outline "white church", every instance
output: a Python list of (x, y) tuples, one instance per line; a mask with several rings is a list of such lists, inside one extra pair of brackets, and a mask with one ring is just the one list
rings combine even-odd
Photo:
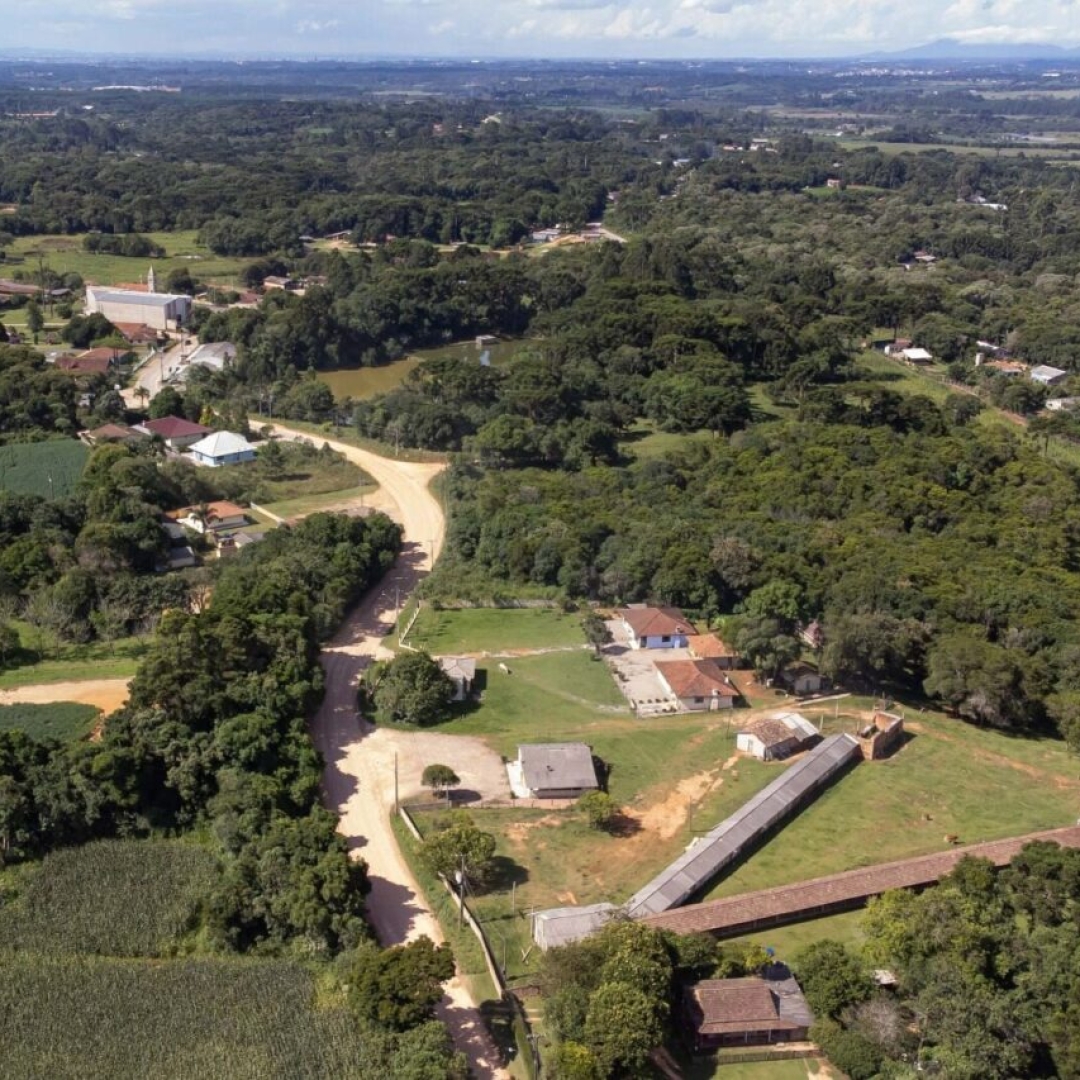
[(190, 316), (192, 301), (188, 295), (161, 293), (157, 292), (154, 270), (151, 266), (147, 276), (146, 290), (113, 288), (94, 286), (87, 286), (84, 314), (89, 315), (99, 313), (113, 323), (142, 324), (161, 331), (177, 330), (182, 323), (186, 323)]

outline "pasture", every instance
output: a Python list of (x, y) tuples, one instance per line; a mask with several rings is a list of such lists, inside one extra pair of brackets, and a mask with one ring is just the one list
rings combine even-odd
[(65, 439), (34, 443), (23, 443), (0, 446), (0, 489), (23, 495), (36, 495), (48, 499), (62, 499), (73, 495), (90, 452), (86, 445), (74, 439)]
[(435, 654), (487, 652), (505, 654), (526, 650), (581, 647), (585, 644), (580, 613), (565, 613), (552, 608), (483, 608), (437, 609), (427, 604), (417, 619), (407, 639), (409, 644)]
[(61, 642), (50, 632), (17, 620), (11, 622), (20, 636), (19, 665), (0, 672), (0, 690), (47, 683), (74, 682), (86, 680), (131, 678), (151, 640), (149, 635), (80, 644)]
[(0, 731), (19, 730), (37, 740), (53, 739), (67, 741), (84, 737), (90, 733), (100, 712), (94, 706), (73, 702), (58, 702), (51, 704), (17, 703), (0, 705)]

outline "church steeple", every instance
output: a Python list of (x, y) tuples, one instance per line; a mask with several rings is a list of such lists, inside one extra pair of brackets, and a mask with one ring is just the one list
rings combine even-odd
[(149, 293), (156, 293), (156, 285), (155, 274), (153, 266), (151, 264), (147, 276), (147, 289)]

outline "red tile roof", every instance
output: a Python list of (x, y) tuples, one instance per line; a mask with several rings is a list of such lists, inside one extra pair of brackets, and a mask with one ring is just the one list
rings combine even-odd
[(59, 357), (55, 362), (55, 369), (75, 374), (107, 374), (111, 363), (111, 351), (109, 356), (89, 356), (83, 355), (76, 357)]
[(673, 607), (640, 605), (619, 610), (619, 615), (633, 630), (637, 637), (652, 636), (670, 636), (674, 634), (696, 634), (696, 629), (680, 610)]
[(694, 656), (701, 659), (711, 659), (735, 657), (739, 654), (714, 633), (691, 635), (688, 639), (688, 646)]
[(717, 696), (735, 698), (739, 696), (738, 691), (726, 677), (724, 672), (711, 660), (676, 660), (655, 663), (656, 670), (678, 698)]
[(157, 419), (145, 421), (141, 426), (153, 435), (159, 435), (162, 439), (179, 438), (196, 435), (201, 436), (209, 434), (212, 429), (179, 417), (170, 416)]

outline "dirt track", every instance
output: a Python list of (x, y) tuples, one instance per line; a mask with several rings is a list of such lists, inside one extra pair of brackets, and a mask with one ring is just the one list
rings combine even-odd
[(95, 706), (107, 714), (114, 711), (127, 701), (129, 680), (121, 678), (43, 683), (4, 690), (0, 690), (0, 705), (19, 703), (47, 704), (57, 702), (77, 702)]
[[(409, 757), (411, 777), (418, 754), (412, 742), (440, 737), (377, 729), (358, 717), (355, 700), (360, 673), (380, 652), (379, 642), (396, 622), (395, 605), (402, 605), (440, 552), (444, 537), (444, 515), (428, 485), (444, 466), (437, 464), (399, 462), (321, 436), (317, 438), (364, 469), (379, 485), (389, 514), (404, 527), (404, 543), (402, 555), (377, 589), (362, 600), (322, 653), (327, 686), (323, 704), (311, 723), (311, 737), (327, 762), (322, 783), (326, 805), (340, 814), (339, 828), (353, 851), (367, 862), (372, 889), (368, 899), (369, 917), (383, 945), (399, 944), (425, 934), (437, 943), (443, 936), (399, 851), (388, 817), (394, 801), (394, 759)], [(474, 1002), (461, 979), (451, 981), (440, 1013), (477, 1077), (506, 1077)], [(437, 748), (444, 763), (452, 748), (459, 761), (492, 756), (480, 741), (441, 737), (447, 741)], [(275, 424), (276, 432), (286, 438), (312, 438), (300, 432)], [(487, 767), (472, 774), (474, 784), (493, 775)]]

